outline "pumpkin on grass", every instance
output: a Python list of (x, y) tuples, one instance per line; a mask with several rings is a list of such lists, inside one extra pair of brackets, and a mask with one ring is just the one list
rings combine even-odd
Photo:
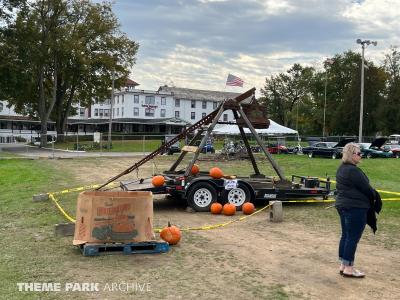
[(170, 222), (168, 222), (168, 226), (162, 229), (161, 234), (160, 232), (160, 237), (170, 245), (175, 245), (180, 241), (181, 237), (181, 232), (179, 228), (175, 226), (170, 224)]
[(254, 213), (255, 209), (255, 208), (254, 204), (250, 202), (247, 202), (242, 205), (242, 210), (243, 214), (249, 215), (253, 213)]
[(223, 207), (223, 214), (227, 216), (231, 216), (235, 214), (236, 212), (236, 206), (234, 204), (230, 203), (226, 203)]
[(164, 176), (160, 175), (159, 175), (152, 177), (152, 182), (153, 186), (158, 187), (163, 186), (165, 182), (165, 180)]
[(210, 208), (211, 213), (214, 214), (221, 214), (222, 210), (223, 209), (222, 204), (215, 202), (217, 203), (213, 203)]
[(219, 179), (223, 177), (223, 173), (221, 169), (217, 167), (214, 167), (210, 169), (209, 173), (211, 177), (215, 179)]
[(200, 170), (198, 165), (196, 164), (194, 164), (191, 169), (191, 172), (193, 175), (197, 175), (198, 174)]

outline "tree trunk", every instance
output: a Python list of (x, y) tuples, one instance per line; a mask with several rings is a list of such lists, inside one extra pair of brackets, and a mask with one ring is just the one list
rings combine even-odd
[(44, 79), (44, 67), (40, 65), (39, 76), (39, 117), (41, 122), (40, 139), (40, 147), (46, 147), (47, 145), (47, 126), (46, 109), (44, 89), (43, 83)]
[(54, 107), (56, 101), (57, 83), (57, 61), (58, 60), (54, 59), (54, 69), (53, 92), (53, 96), (49, 106), (46, 111), (46, 98), (44, 88), (44, 66), (40, 66), (39, 83), (39, 115), (41, 122), (41, 128), (40, 147), (47, 147), (47, 127), (49, 118), (52, 111)]

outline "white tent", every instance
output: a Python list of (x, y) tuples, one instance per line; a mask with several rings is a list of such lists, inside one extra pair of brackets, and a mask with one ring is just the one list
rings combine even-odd
[[(297, 134), (298, 132), (297, 131), (279, 124), (270, 119), (269, 118), (270, 124), (269, 128), (263, 129), (256, 129), (256, 133), (263, 135), (278, 135), (293, 134)], [(214, 134), (219, 135), (217, 134), (224, 135), (234, 135), (241, 134), (237, 125), (231, 124), (233, 125), (223, 125), (219, 127), (215, 127), (213, 131)], [(249, 128), (244, 128), (245, 133), (247, 134), (251, 133)]]

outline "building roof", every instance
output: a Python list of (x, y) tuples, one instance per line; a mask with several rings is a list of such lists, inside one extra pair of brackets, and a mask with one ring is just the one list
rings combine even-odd
[[(173, 117), (171, 118), (156, 118), (152, 119), (134, 118), (121, 118), (113, 119), (112, 122), (115, 123), (120, 123), (145, 124), (153, 125), (157, 124), (178, 125), (179, 125), (183, 126), (191, 123), (189, 123), (182, 119)], [(68, 119), (68, 124), (107, 124), (109, 123), (109, 119)]]
[(126, 82), (126, 86), (136, 86), (140, 85), (140, 84), (128, 78), (127, 78)]
[(231, 99), (237, 97), (242, 93), (224, 92), (218, 91), (202, 90), (183, 88), (174, 87), (170, 87), (165, 85), (160, 87), (158, 91), (166, 92), (170, 92), (176, 99), (199, 100), (208, 100), (221, 101), (227, 99)]
[[(0, 121), (5, 121), (22, 122), (39, 123), (40, 123), (40, 120), (36, 120), (31, 117), (27, 116), (5, 115), (0, 115)], [(49, 125), (50, 124), (55, 123), (54, 121), (50, 120), (48, 120)]]

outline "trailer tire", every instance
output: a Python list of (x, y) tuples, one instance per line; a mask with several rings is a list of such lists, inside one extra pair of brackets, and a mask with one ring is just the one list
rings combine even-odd
[(250, 202), (251, 198), (251, 192), (248, 187), (244, 184), (239, 182), (237, 188), (236, 188), (229, 190), (224, 190), (222, 193), (222, 201), (225, 203), (230, 203), (235, 205), (237, 210), (241, 210), (242, 209), (242, 205), (247, 202)]
[(217, 201), (217, 197), (218, 197), (216, 189), (210, 184), (206, 182), (200, 182), (194, 184), (190, 189), (188, 193), (187, 199), (188, 205), (196, 211), (202, 212), (206, 212), (210, 211), (210, 208), (213, 203)]

